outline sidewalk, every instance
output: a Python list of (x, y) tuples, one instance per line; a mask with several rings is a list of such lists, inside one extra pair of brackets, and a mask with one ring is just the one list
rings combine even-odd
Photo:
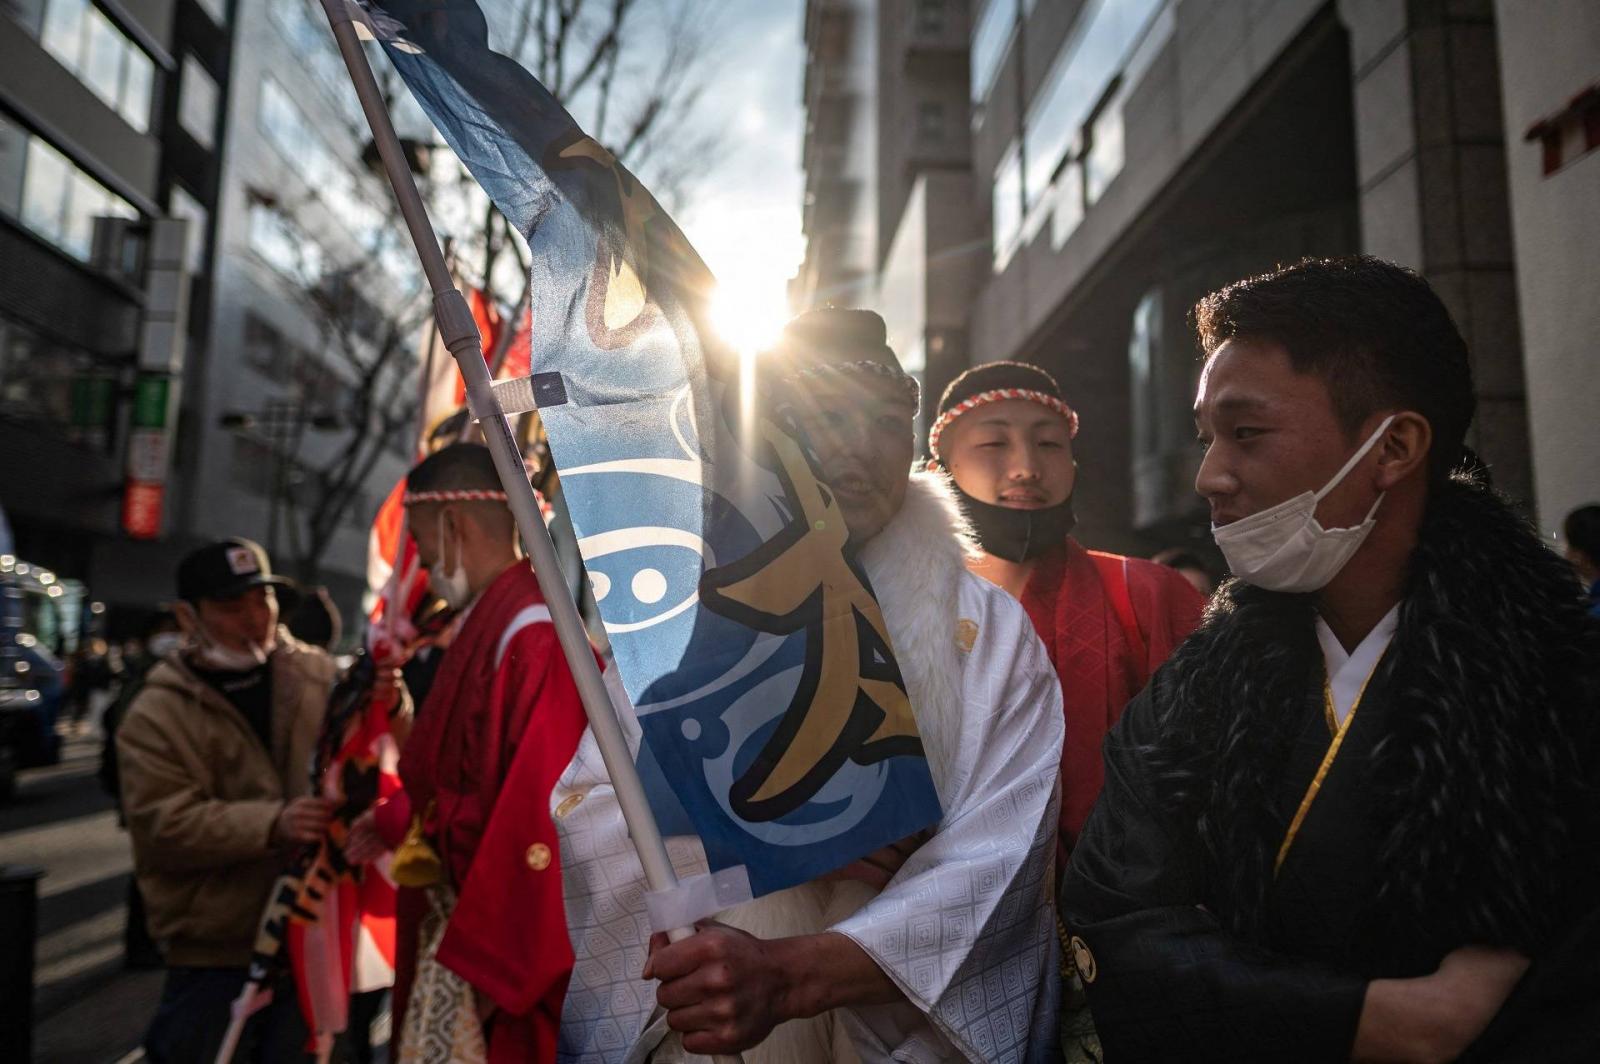
[(34, 1064), (131, 1064), (144, 1058), (139, 1046), (147, 1023), (159, 999), (164, 972), (158, 971), (120, 971), (76, 996), (69, 1004), (35, 1020)]
[[(130, 1064), (143, 1059), (139, 1046), (160, 997), (165, 972), (123, 968), (127, 886), (132, 864), (128, 839), (95, 776), (101, 744), (93, 735), (69, 738), (59, 765), (22, 772), (15, 801), (0, 806), (0, 862), (37, 866), (47, 873), (40, 882), (35, 962), (34, 1064)], [(387, 1060), (388, 1013), (385, 1009), (373, 1031), (378, 1064)]]
[(38, 1064), (106, 1064), (133, 1059), (160, 994), (161, 971), (128, 971), (122, 968), (126, 889), (132, 862), (128, 842), (95, 775), (102, 745), (97, 735), (68, 737), (60, 764), (22, 772), (15, 800), (0, 808), (0, 861), (40, 867), (47, 873), (40, 882), (35, 962), (34, 1061)]

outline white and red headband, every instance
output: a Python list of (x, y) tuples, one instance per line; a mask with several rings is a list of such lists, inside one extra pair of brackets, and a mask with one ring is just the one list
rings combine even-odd
[(463, 489), (414, 492), (404, 492), (402, 503), (407, 506), (421, 503), (438, 502), (442, 503), (491, 501), (506, 502), (508, 497), (504, 491), (483, 489)]
[(1037, 403), (1059, 414), (1066, 420), (1069, 430), (1069, 438), (1075, 438), (1079, 429), (1079, 419), (1076, 413), (1065, 401), (1047, 392), (1032, 389), (1014, 388), (998, 388), (977, 393), (952, 406), (937, 418), (930, 429), (929, 448), (934, 458), (943, 461), (939, 448), (941, 437), (950, 424), (962, 415), (980, 407), (995, 402), (1009, 400), (1023, 400)]

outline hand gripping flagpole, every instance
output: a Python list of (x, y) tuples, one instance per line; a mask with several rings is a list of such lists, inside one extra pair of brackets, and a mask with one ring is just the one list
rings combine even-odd
[[(513, 515), (526, 549), (651, 892), (666, 891), (677, 886), (677, 877), (577, 609), (561, 575), (554, 546), (540, 511), (513, 431), (494, 394), (477, 324), (452, 278), (361, 43), (346, 0), (321, 0), (433, 295), (436, 324), (463, 377), (470, 411), (480, 422)], [(668, 937), (674, 943), (694, 934), (692, 927), (672, 929)], [(713, 1056), (717, 1064), (739, 1064), (739, 1055)]]

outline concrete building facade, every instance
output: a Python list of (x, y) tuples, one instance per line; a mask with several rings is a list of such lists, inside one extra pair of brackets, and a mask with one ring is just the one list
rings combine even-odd
[(193, 365), (205, 360), (221, 123), (231, 50), (231, 29), (222, 0), (10, 0), (0, 6), (6, 62), (0, 65), (0, 455), (0, 500), (16, 533), (16, 551), (114, 604), (149, 604), (145, 573), (170, 573), (181, 546), (171, 500), (184, 489), (169, 461), (181, 426), (180, 396)]
[[(413, 296), (421, 284), (415, 257), (395, 216), (386, 179), (363, 160), (371, 138), (317, 0), (240, 0), (235, 10), (236, 34), (250, 45), (236, 52), (226, 119), (226, 163), (217, 203), (218, 256), (209, 344), (218, 355), (191, 381), (192, 429), (198, 442), (182, 455), (189, 491), (182, 501), (184, 526), (203, 538), (248, 533), (267, 545), (281, 567), (292, 572), (294, 555), (307, 549), (309, 510), (327, 495), (318, 472), (353, 439), (353, 421), (370, 414), (359, 407), (360, 372), (347, 345), (365, 358), (397, 317), (417, 322), (391, 374), (414, 370), (421, 324)], [(412, 440), (397, 438), (358, 488), (311, 577), (327, 586), (346, 615), (358, 608), (365, 585), (367, 536), (375, 508), (406, 468)]]
[(1600, 7), (1582, 0), (1560, 0), (1532, 5), (1497, 2), (1506, 156), (1526, 380), (1535, 498), (1541, 531), (1554, 538), (1566, 514), (1579, 505), (1600, 502), (1600, 417), (1600, 274), (1595, 265), (1600, 244), (1600, 66)]
[[(1082, 416), (1078, 508), (1083, 537), (1106, 548), (1147, 551), (1174, 544), (1207, 545), (1205, 514), (1191, 487), (1199, 459), (1188, 411), (1199, 370), (1188, 312), (1198, 297), (1226, 282), (1306, 256), (1368, 252), (1420, 269), (1450, 306), (1474, 354), (1480, 411), (1472, 441), (1502, 488), (1526, 502), (1535, 498), (1528, 406), (1543, 366), (1524, 368), (1524, 318), (1528, 303), (1512, 221), (1522, 130), (1502, 120), (1500, 64), (1508, 33), (1550, 33), (1535, 20), (1499, 21), (1489, 0), (981, 0), (967, 12), (969, 157), (916, 172), (897, 219), (889, 221), (896, 198), (879, 180), (881, 257), (864, 301), (881, 309), (904, 352), (937, 336), (960, 338), (960, 352), (922, 366), (932, 396), (964, 365), (1004, 357), (1037, 362), (1054, 372)], [(1529, 107), (1543, 114), (1586, 87), (1577, 69), (1597, 61), (1592, 35), (1571, 34), (1567, 97)], [(905, 78), (881, 59), (874, 90), (882, 97), (904, 92)], [(1573, 286), (1593, 282), (1553, 260)], [(879, 4), (879, 31), (896, 6)], [(1560, 344), (1528, 329), (1528, 343)], [(1550, 212), (1581, 209), (1563, 201)]]
[[(387, 181), (369, 165), (365, 125), (319, 5), (312, 0), (0, 0), (6, 62), (0, 65), (0, 455), (0, 501), (15, 531), (18, 554), (78, 582), (128, 621), (171, 597), (175, 562), (198, 542), (235, 534), (266, 542), (284, 571), (305, 548), (319, 474), (373, 416), (360, 402), (360, 374), (349, 349), (370, 350), (396, 321), (407, 321), (402, 354), (385, 373), (391, 378), (413, 372), (423, 317), (417, 308), (418, 269), (393, 214)], [(361, 476), (313, 574), (347, 613), (358, 608), (365, 585), (366, 537), (375, 506), (406, 468), (411, 440), (397, 438)], [(183, 221), (183, 240), (172, 244), (173, 220)], [(157, 484), (158, 505), (137, 506)]]
[(802, 93), (806, 114), (802, 161), (805, 177), (802, 225), (807, 236), (806, 256), (790, 286), (791, 302), (801, 305), (829, 303), (853, 305), (863, 302), (874, 288), (878, 225), (876, 198), (878, 165), (876, 5), (874, 0), (808, 0), (804, 9), (805, 72)]

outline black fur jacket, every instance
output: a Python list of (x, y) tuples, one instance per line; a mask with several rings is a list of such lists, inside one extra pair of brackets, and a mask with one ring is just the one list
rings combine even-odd
[[(1431, 499), (1390, 652), (1389, 727), (1368, 762), (1374, 824), (1380, 825), (1375, 894), (1369, 900), (1369, 941), (1391, 941), (1398, 953), (1435, 956), (1457, 943), (1503, 945), (1539, 956), (1567, 927), (1600, 905), (1600, 625), (1587, 616), (1572, 570), (1491, 489), (1458, 475)], [(1258, 941), (1283, 823), (1277, 787), (1298, 721), (1282, 707), (1305, 703), (1307, 671), (1320, 661), (1310, 596), (1268, 592), (1234, 581), (1219, 589), (1198, 632), (1173, 656), (1159, 678), (1159, 737), (1143, 753), (1168, 815), (1199, 829), (1201, 856), (1213, 894), (1231, 901), (1220, 917), (1234, 934)]]

